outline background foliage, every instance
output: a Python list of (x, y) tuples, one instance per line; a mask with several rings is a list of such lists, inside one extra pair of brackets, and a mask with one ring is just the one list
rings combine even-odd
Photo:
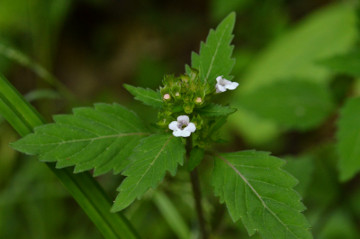
[[(89, 106), (96, 102), (119, 103), (133, 109), (150, 124), (156, 119), (156, 112), (136, 101), (123, 88), (124, 83), (156, 89), (165, 73), (182, 73), (184, 63), (191, 63), (190, 51), (199, 51), (199, 42), (205, 39), (209, 28), (216, 26), (221, 19), (233, 10), (237, 15), (234, 38), (236, 65), (232, 74), (240, 86), (233, 98), (222, 97), (223, 102), (230, 102), (239, 109), (229, 120), (229, 125), (221, 134), (231, 143), (219, 145), (219, 151), (235, 151), (249, 149), (272, 151), (277, 156), (288, 159), (285, 168), (300, 181), (295, 188), (301, 195), (307, 208), (305, 213), (310, 222), (315, 238), (357, 238), (360, 226), (360, 179), (355, 170), (359, 168), (356, 158), (360, 145), (342, 141), (356, 129), (357, 118), (352, 117), (360, 106), (356, 98), (344, 104), (347, 98), (359, 96), (359, 40), (355, 1), (305, 0), (250, 1), (246, 0), (223, 1), (219, 0), (185, 1), (163, 1), (137, 0), (133, 1), (67, 0), (1, 0), (0, 5), (0, 70), (35, 106), (50, 121), (53, 114), (68, 113), (74, 106)], [(0, 238), (102, 238), (94, 226), (46, 167), (37, 161), (14, 152), (8, 145), (19, 137), (6, 122), (1, 120), (0, 133)], [(179, 167), (177, 176), (166, 180), (156, 191), (151, 191), (123, 212), (145, 238), (196, 238), (197, 232), (191, 191), (186, 167)], [(225, 209), (212, 194), (213, 190), (209, 178), (213, 166), (205, 161), (200, 164), (206, 218), (214, 233), (213, 238), (249, 237), (242, 223), (233, 224)], [(108, 192), (114, 192), (122, 177), (106, 174), (97, 178)], [(353, 161), (345, 153), (354, 149)], [(336, 136), (336, 126), (341, 129)]]

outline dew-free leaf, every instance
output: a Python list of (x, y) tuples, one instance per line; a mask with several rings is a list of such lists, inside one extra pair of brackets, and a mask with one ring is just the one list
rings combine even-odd
[(144, 136), (149, 135), (148, 131), (137, 116), (132, 112), (117, 104), (95, 104), (95, 108), (87, 107), (75, 108), (72, 115), (58, 115), (54, 116), (55, 123), (48, 124), (35, 128), (35, 132), (26, 136), (11, 145), (16, 149), (21, 152), (32, 155), (39, 155), (39, 160), (47, 162), (57, 162), (56, 167), (61, 168), (75, 165), (74, 172), (81, 172), (95, 168), (94, 175), (100, 175), (112, 170), (116, 173), (121, 172), (128, 163), (128, 158), (134, 148)]
[(220, 197), (221, 203), (225, 202), (231, 217), (236, 223), (240, 218), (247, 230), (249, 235), (253, 235), (257, 230), (263, 238), (270, 239), (309, 239), (313, 237), (308, 230), (309, 224), (301, 212), (304, 208), (299, 195), (293, 188), (296, 184), (297, 180), (281, 168), (285, 162), (281, 159), (271, 156), (267, 152), (245, 151), (240, 152), (222, 154), (216, 156), (212, 182), (215, 190), (215, 194)]
[(342, 109), (340, 114), (340, 118), (338, 122), (337, 141), (337, 147), (340, 158), (339, 164), (340, 178), (343, 182), (344, 181), (351, 179), (354, 175), (360, 171), (360, 107), (360, 97), (354, 98), (348, 100), (345, 105)]
[(216, 77), (221, 75), (230, 81), (231, 77), (230, 74), (233, 67), (236, 59), (232, 58), (233, 47), (231, 44), (233, 37), (232, 32), (234, 27), (235, 21), (235, 13), (231, 13), (221, 22), (215, 30), (211, 29), (208, 35), (205, 43), (201, 42), (200, 50), (199, 54), (193, 52), (191, 57), (192, 63), (192, 68), (198, 69), (199, 71), (200, 78), (203, 82), (207, 82), (210, 88), (214, 88), (216, 80)]
[(160, 92), (155, 91), (147, 88), (148, 89), (146, 89), (139, 87), (135, 87), (130, 85), (124, 84), (124, 86), (135, 98), (135, 99), (140, 101), (147, 105), (152, 106), (156, 108), (161, 108), (163, 104), (163, 103)]
[(131, 162), (122, 174), (127, 176), (118, 189), (119, 193), (113, 205), (112, 211), (119, 211), (123, 209), (133, 202), (136, 199), (141, 197), (148, 189), (157, 187), (158, 184), (163, 180), (166, 173), (168, 171), (173, 175), (175, 175), (178, 164), (182, 165), (184, 160), (185, 150), (184, 144), (182, 143), (180, 138), (176, 138), (170, 134), (164, 135), (153, 135), (143, 139), (139, 146), (135, 148), (134, 152), (130, 158)]
[(302, 130), (306, 130), (317, 126), (323, 122), (332, 110), (333, 105), (330, 93), (326, 87), (319, 84), (308, 81), (300, 80), (294, 80), (292, 81), (287, 81), (275, 82), (267, 86), (262, 87), (250, 93), (243, 95), (238, 102), (242, 107), (260, 117), (271, 120), (281, 126)]
[(356, 77), (360, 77), (360, 49), (356, 49), (354, 50), (342, 55), (338, 55), (330, 58), (325, 59), (319, 62), (321, 64), (325, 66), (333, 72), (343, 74), (347, 74)]
[(206, 117), (219, 117), (226, 116), (235, 112), (236, 110), (235, 108), (227, 107), (229, 106), (224, 106), (212, 103), (202, 108), (198, 108), (197, 112)]
[[(329, 82), (332, 74), (330, 70), (318, 64), (319, 60), (346, 52), (353, 47), (358, 38), (356, 26), (356, 19), (355, 8), (344, 2), (339, 2), (329, 5), (311, 14), (292, 27), (290, 31), (285, 32), (274, 41), (269, 44), (267, 48), (260, 52), (247, 69), (237, 90), (233, 92), (234, 98), (241, 97), (244, 92), (249, 92), (255, 89), (282, 79), (287, 79), (291, 81), (294, 77), (304, 79), (312, 79), (319, 83)], [(249, 142), (261, 144), (271, 141), (278, 137), (281, 131), (277, 125), (268, 120), (261, 119), (252, 115), (247, 111), (241, 110), (237, 99), (233, 101), (235, 107), (240, 109), (229, 119), (233, 129), (237, 131)]]

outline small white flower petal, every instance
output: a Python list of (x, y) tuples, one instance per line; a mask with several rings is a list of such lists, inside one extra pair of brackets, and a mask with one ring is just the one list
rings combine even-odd
[(184, 130), (182, 130), (181, 133), (181, 137), (189, 137), (191, 134), (191, 132)]
[(184, 128), (184, 131), (187, 131), (191, 133), (195, 131), (196, 129), (196, 128), (195, 124), (190, 122), (187, 127)]
[(182, 130), (174, 130), (173, 133), (174, 136), (177, 137), (182, 137)]
[(227, 89), (223, 86), (219, 84), (216, 84), (216, 92), (218, 93), (227, 91), (225, 90)]
[(183, 122), (187, 125), (189, 122), (189, 117), (186, 115), (181, 115), (177, 117), (177, 122), (182, 123)]
[(224, 78), (223, 78), (222, 82), (221, 82), (223, 86), (226, 86), (232, 83), (232, 82)]
[(173, 135), (176, 137), (189, 137), (191, 133), (187, 131), (183, 130), (175, 130), (177, 131), (173, 131)]
[(173, 130), (174, 131), (179, 130), (178, 126), (178, 122), (176, 121), (172, 121), (169, 125), (169, 129)]
[[(194, 132), (196, 129), (196, 127), (194, 123), (189, 122), (189, 117), (186, 115), (181, 115), (177, 117), (177, 121), (173, 121), (168, 125), (169, 129), (173, 130), (173, 135), (176, 137), (189, 137), (193, 131)], [(187, 126), (183, 129), (181, 129), (185, 126)]]
[(223, 76), (218, 76), (216, 79), (216, 80), (218, 84), (220, 80), (221, 81), (223, 78)]
[(239, 83), (235, 82), (231, 82), (225, 86), (227, 89), (232, 90), (236, 89), (238, 87)]

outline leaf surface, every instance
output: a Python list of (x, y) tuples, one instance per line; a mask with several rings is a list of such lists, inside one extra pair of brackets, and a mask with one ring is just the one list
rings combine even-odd
[[(242, 78), (241, 83), (238, 88), (233, 94), (235, 99), (239, 99), (245, 92), (249, 92), (263, 86), (279, 80), (286, 79), (292, 80), (294, 77), (305, 79), (313, 79), (317, 82), (328, 82), (332, 74), (330, 70), (318, 64), (319, 60), (336, 55), (342, 54), (349, 51), (354, 45), (358, 37), (356, 26), (356, 19), (355, 8), (343, 2), (339, 2), (320, 9), (307, 16), (294, 26), (287, 32), (278, 37), (252, 61), (247, 71)], [(229, 120), (235, 130), (250, 143), (255, 144), (263, 144), (273, 140), (281, 134), (281, 132), (277, 125), (268, 120), (260, 119), (252, 115), (247, 111), (241, 109), (238, 100), (234, 100), (234, 106), (239, 109)]]
[(345, 54), (334, 56), (320, 61), (320, 65), (321, 64), (325, 66), (333, 72), (343, 74), (347, 74), (356, 77), (360, 77), (360, 49), (356, 49), (354, 50), (349, 52)]
[(114, 203), (112, 211), (119, 211), (123, 209), (133, 202), (136, 198), (140, 198), (148, 189), (157, 187), (157, 186), (163, 179), (168, 170), (173, 175), (175, 175), (178, 164), (182, 165), (184, 160), (185, 148), (180, 138), (176, 138), (170, 134), (166, 135), (153, 135), (143, 139), (140, 145), (136, 147), (130, 159), (131, 162), (122, 174), (126, 177), (118, 189), (119, 193)]
[(57, 162), (57, 168), (61, 168), (75, 165), (74, 172), (81, 172), (86, 170), (95, 169), (94, 174), (97, 175), (103, 174), (111, 170), (118, 174), (129, 163), (128, 158), (135, 146), (139, 143), (140, 139), (149, 134), (147, 130), (138, 117), (132, 112), (117, 104), (95, 104), (95, 108), (85, 107), (73, 109), (73, 115), (60, 115), (54, 116), (55, 123), (48, 124), (35, 128), (35, 132), (23, 138), (12, 144), (14, 148), (24, 153), (32, 155), (39, 155), (40, 161), (53, 162)]
[(208, 117), (219, 117), (226, 116), (235, 112), (236, 110), (235, 108), (227, 107), (229, 106), (224, 106), (212, 103), (202, 108), (200, 108), (196, 111), (198, 112), (202, 115)]
[(208, 35), (205, 43), (201, 42), (200, 50), (199, 54), (193, 52), (191, 57), (192, 61), (192, 67), (199, 70), (200, 79), (204, 82), (207, 82), (212, 89), (215, 84), (216, 77), (222, 75), (227, 79), (231, 79), (230, 73), (235, 63), (235, 59), (232, 57), (233, 47), (234, 46), (230, 45), (233, 38), (232, 32), (234, 27), (235, 21), (235, 13), (231, 13), (221, 22), (215, 30), (211, 29)]
[(291, 81), (285, 80), (287, 81), (275, 82), (269, 85), (257, 89), (250, 93), (243, 95), (238, 102), (240, 106), (260, 117), (271, 120), (281, 126), (303, 130), (309, 129), (317, 126), (322, 123), (331, 112), (333, 105), (331, 96), (329, 90), (324, 86), (320, 84), (307, 81), (295, 80)]
[(339, 121), (338, 120), (337, 142), (337, 147), (340, 158), (339, 164), (340, 178), (343, 182), (344, 181), (351, 179), (355, 174), (359, 172), (360, 168), (360, 103), (360, 98), (356, 97), (348, 100), (343, 108), (342, 108)]
[(140, 101), (147, 105), (152, 106), (156, 108), (161, 108), (163, 104), (163, 103), (160, 92), (155, 91), (147, 88), (147, 89), (142, 88), (140, 87), (136, 87), (129, 85), (125, 84), (124, 86), (135, 98), (135, 99)]
[(215, 194), (220, 197), (220, 201), (225, 203), (234, 222), (241, 219), (248, 231), (249, 235), (253, 235), (257, 230), (264, 239), (307, 239), (312, 237), (308, 230), (309, 226), (308, 222), (301, 213), (304, 209), (304, 205), (301, 203), (299, 194), (292, 189), (297, 184), (297, 180), (289, 174), (281, 169), (284, 163), (281, 159), (271, 156), (267, 152), (245, 151), (224, 154), (216, 156), (212, 182), (215, 190)]

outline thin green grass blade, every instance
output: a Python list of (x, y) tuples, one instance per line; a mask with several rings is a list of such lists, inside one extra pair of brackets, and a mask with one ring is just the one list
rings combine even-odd
[[(53, 171), (74, 198), (94, 223), (106, 239), (115, 239), (122, 238), (127, 239), (140, 238), (124, 216), (120, 213), (111, 213), (110, 210), (112, 203), (106, 194), (97, 182), (93, 179), (89, 173), (85, 173), (73, 174), (70, 168), (60, 169), (55, 169), (55, 163), (47, 163), (48, 167)], [(38, 112), (27, 102), (24, 99), (16, 89), (8, 82), (4, 76), (0, 75), (0, 113), (22, 137), (32, 132), (34, 127), (44, 124), (44, 121)]]
[(188, 227), (173, 203), (171, 201), (165, 194), (159, 191), (157, 191), (154, 195), (154, 202), (165, 219), (169, 225), (173, 230), (176, 234), (179, 239), (186, 239), (191, 238), (191, 234), (188, 228)]

